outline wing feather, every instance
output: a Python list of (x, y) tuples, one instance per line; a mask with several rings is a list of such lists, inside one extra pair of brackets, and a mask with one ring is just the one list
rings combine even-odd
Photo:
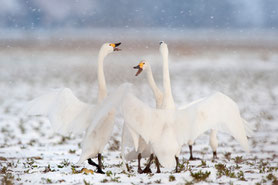
[(179, 142), (187, 143), (189, 139), (193, 141), (199, 136), (206, 131), (210, 129), (214, 129), (226, 132), (234, 137), (247, 152), (249, 150), (248, 145), (245, 129), (245, 125), (240, 115), (238, 107), (235, 102), (228, 97), (223, 94), (218, 92), (208, 97), (194, 103), (184, 109), (177, 112), (176, 128), (175, 129), (177, 133)]
[(55, 132), (62, 134), (67, 134), (71, 132), (76, 133), (80, 133), (84, 131), (89, 125), (93, 119), (94, 113), (94, 105), (88, 104), (83, 102), (76, 98), (71, 90), (67, 88), (60, 89), (54, 90), (31, 101), (26, 105), (27, 114), (32, 115), (43, 115), (48, 116), (50, 122)]

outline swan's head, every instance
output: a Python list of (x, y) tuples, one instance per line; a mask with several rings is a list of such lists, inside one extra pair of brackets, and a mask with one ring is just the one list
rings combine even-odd
[(163, 41), (161, 41), (160, 44), (160, 48), (159, 49), (161, 54), (164, 55), (168, 55), (168, 48), (167, 44)]
[(148, 63), (144, 60), (142, 60), (138, 65), (133, 67), (134, 69), (138, 69), (137, 73), (134, 75), (137, 76), (148, 66)]
[(122, 43), (120, 42), (118, 43), (106, 43), (102, 45), (101, 50), (101, 51), (104, 55), (105, 56), (113, 52), (114, 51), (119, 51), (122, 49), (116, 48)]

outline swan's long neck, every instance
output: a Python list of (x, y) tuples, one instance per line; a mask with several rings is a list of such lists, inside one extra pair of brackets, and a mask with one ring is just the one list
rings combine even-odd
[(98, 61), (98, 69), (97, 73), (98, 77), (98, 101), (99, 103), (103, 101), (103, 100), (107, 95), (107, 91), (105, 78), (103, 68), (103, 61), (105, 57), (104, 53), (101, 51), (99, 52)]
[(149, 65), (147, 69), (147, 78), (150, 86), (152, 90), (156, 100), (157, 106), (159, 103), (161, 95), (161, 91), (160, 90), (157, 86), (153, 77), (152, 71), (150, 65)]
[(162, 53), (163, 61), (163, 83), (164, 91), (163, 104), (163, 108), (170, 109), (175, 109), (175, 105), (172, 94), (171, 87), (170, 77), (169, 73), (168, 58), (168, 54), (164, 53)]

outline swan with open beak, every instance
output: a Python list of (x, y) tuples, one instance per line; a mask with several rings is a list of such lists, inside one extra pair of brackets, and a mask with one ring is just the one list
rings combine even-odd
[(121, 46), (121, 42), (117, 43), (112, 43), (109, 45), (113, 47), (113, 51), (120, 51), (122, 49), (118, 48), (117, 48), (120, 44)]

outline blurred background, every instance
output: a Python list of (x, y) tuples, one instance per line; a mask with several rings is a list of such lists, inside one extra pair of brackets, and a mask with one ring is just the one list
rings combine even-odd
[[(110, 87), (117, 86), (126, 80), (147, 87), (143, 76), (135, 79), (132, 67), (137, 64), (140, 60), (145, 59), (151, 63), (158, 84), (161, 84), (161, 59), (158, 49), (158, 43), (162, 40), (168, 43), (172, 65), (170, 65), (171, 72), (173, 89), (180, 89), (187, 92), (187, 96), (180, 97), (179, 93), (174, 93), (175, 99), (195, 99), (217, 89), (232, 95), (233, 83), (213, 70), (219, 70), (224, 73), (239, 71), (246, 75), (251, 72), (246, 69), (253, 66), (264, 67), (276, 70), (278, 46), (278, 0), (202, 0), (188, 1), (178, 0), (174, 1), (158, 0), (150, 1), (144, 0), (140, 1), (110, 0), (97, 1), (83, 0), (1, 0), (0, 13), (0, 66), (3, 71), (0, 75), (2, 87), (26, 84), (29, 88), (31, 83), (32, 90), (30, 97), (35, 96), (33, 90), (45, 91), (50, 88), (66, 86), (80, 92), (80, 96), (95, 91), (97, 56), (100, 46), (106, 42), (122, 42), (122, 51), (107, 57), (105, 64), (106, 81), (111, 82)], [(187, 84), (191, 84), (191, 88), (196, 85), (196, 79), (200, 86), (197, 91), (193, 91), (191, 97)], [(8, 95), (13, 94), (20, 96), (17, 92), (12, 90), (3, 91)], [(84, 100), (96, 97), (85, 95)], [(269, 67), (265, 62), (273, 62)], [(237, 75), (234, 80), (241, 80)], [(179, 79), (184, 85), (178, 84)], [(210, 88), (202, 88), (209, 85)], [(27, 98), (23, 92), (22, 96)], [(183, 69), (180, 74), (179, 69)], [(143, 92), (151, 92), (147, 90)]]
[(1, 0), (0, 16), (1, 14), (0, 22), (1, 28), (10, 29), (27, 30), (29, 31), (36, 30), (64, 28), (104, 28), (155, 28), (165, 28), (181, 30), (184, 29), (208, 28), (215, 29), (240, 29), (244, 28), (263, 29), (271, 29), (273, 30), (278, 28), (278, 2), (275, 0), (225, 0), (221, 1), (213, 0), (208, 1), (204, 0), (186, 1), (179, 0), (175, 1), (158, 0), (150, 1), (145, 0), (141, 1), (128, 2), (123, 0), (116, 1), (108, 0), (101, 1), (79, 0), (62, 0), (58, 1), (52, 0), (47, 1), (41, 0)]
[[(129, 2), (124, 0), (115, 1), (111, 0), (98, 1), (82, 0), (62, 0), (58, 1), (52, 0), (1, 0), (0, 15), (0, 36), (2, 40), (9, 39), (15, 39), (28, 40), (32, 39), (39, 41), (46, 38), (59, 39), (72, 38), (70, 39), (84, 38), (93, 40), (105, 38), (106, 40), (121, 39), (128, 37), (142, 37), (138, 40), (153, 38), (160, 39), (169, 39), (173, 37), (180, 40), (187, 39), (212, 39), (216, 40), (241, 39), (250, 40), (267, 39), (277, 38), (278, 20), (278, 2), (275, 0), (225, 0), (221, 1), (213, 0), (208, 1), (204, 0), (186, 1), (181, 0), (171, 1), (163, 0), (145, 1), (147, 0)], [(8, 45), (7, 43), (2, 41), (1, 44)]]
[[(191, 80), (190, 76), (185, 76), (194, 70), (194, 78), (204, 80), (216, 90), (228, 91), (222, 86), (231, 83), (220, 81), (226, 78), (218, 77), (205, 77), (215, 75), (210, 71), (219, 68), (227, 70), (235, 67), (241, 70), (245, 69), (242, 65), (247, 67), (256, 66), (268, 66), (263, 63), (256, 65), (255, 61), (265, 62), (274, 61), (269, 68), (274, 69), (272, 65), (276, 64), (278, 48), (278, 0), (202, 0), (188, 1), (178, 0), (174, 1), (158, 0), (150, 1), (144, 0), (140, 1), (110, 0), (97, 1), (83, 0), (1, 0), (0, 13), (0, 67), (5, 70), (0, 74), (2, 83), (12, 86), (16, 83), (31, 81), (35, 84), (42, 85), (40, 80), (44, 80), (43, 90), (52, 87), (59, 87), (63, 86), (72, 87), (71, 82), (83, 84), (85, 89), (94, 89), (90, 85), (96, 82), (96, 60), (99, 48), (104, 42), (122, 42), (122, 51), (115, 53), (108, 57), (105, 63), (105, 70), (108, 81), (118, 81), (111, 84), (116, 86), (124, 81), (146, 84), (145, 82), (134, 77), (133, 66), (143, 59), (150, 61), (159, 84), (161, 77), (161, 58), (158, 51), (159, 41), (164, 40), (169, 45), (172, 74), (179, 74), (175, 71), (184, 67), (184, 71), (179, 75), (172, 75), (172, 78), (180, 78), (184, 81)], [(203, 72), (195, 70), (200, 68), (208, 70), (206, 76), (202, 77)], [(173, 87), (178, 89), (181, 85), (176, 85), (174, 80)], [(175, 63), (180, 65), (178, 69), (175, 64)], [(206, 91), (200, 95), (206, 95)], [(200, 87), (198, 92), (202, 92)], [(174, 94), (178, 99), (178, 94)]]

